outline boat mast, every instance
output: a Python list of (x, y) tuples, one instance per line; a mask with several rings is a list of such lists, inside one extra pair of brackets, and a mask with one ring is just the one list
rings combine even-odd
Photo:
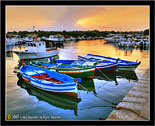
[(33, 31), (36, 31), (34, 30), (35, 26), (33, 26)]
[[(36, 37), (35, 32), (35, 26), (33, 24), (33, 38), (37, 38)], [(34, 43), (34, 39), (33, 40)]]

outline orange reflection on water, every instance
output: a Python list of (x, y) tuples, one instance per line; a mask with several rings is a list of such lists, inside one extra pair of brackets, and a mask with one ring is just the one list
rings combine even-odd
[(126, 50), (126, 51), (119, 49), (115, 46), (111, 44), (106, 44), (104, 40), (85, 40), (83, 41), (79, 41), (76, 46), (78, 55), (85, 56), (88, 54), (94, 54), (103, 56), (107, 56), (111, 57), (118, 58), (131, 61), (141, 61), (141, 63), (138, 68), (143, 69), (149, 68), (149, 52), (148, 50), (132, 49)]

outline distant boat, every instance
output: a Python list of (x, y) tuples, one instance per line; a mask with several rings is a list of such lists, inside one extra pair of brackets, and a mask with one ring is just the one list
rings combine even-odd
[(20, 45), (23, 44), (23, 40), (18, 36), (20, 35), (15, 35), (11, 38), (6, 38), (6, 46)]
[(45, 69), (41, 69), (37, 67), (35, 67), (28, 65), (24, 65), (20, 67), (19, 72), (21, 76), (24, 80), (26, 82), (32, 86), (33, 86), (42, 90), (50, 92), (62, 94), (70, 96), (76, 98), (78, 97), (77, 90), (77, 80), (68, 76), (67, 75), (58, 73), (54, 71), (52, 71)]
[(78, 65), (74, 66), (76, 65), (70, 65), (56, 64), (44, 63), (39, 62), (35, 63), (32, 63), (30, 64), (36, 67), (43, 68), (45, 68), (50, 70), (54, 70), (60, 73), (66, 74), (72, 77), (79, 78), (93, 78), (95, 73), (95, 67), (80, 66)]
[(64, 37), (61, 35), (50, 35), (49, 38), (44, 37), (40, 38), (44, 41), (49, 41), (59, 43), (64, 42)]
[(129, 61), (120, 59), (118, 57), (118, 59), (110, 57), (101, 56), (99, 55), (87, 54), (87, 56), (82, 57), (84, 56), (78, 56), (78, 59), (81, 60), (87, 61), (91, 61), (99, 63), (109, 63), (107, 62), (112, 63), (117, 63), (118, 65), (118, 69), (121, 70), (130, 70), (134, 71), (138, 66), (141, 62), (140, 61), (138, 62)]
[(122, 42), (118, 43), (118, 46), (123, 47), (147, 47), (151, 44), (150, 43), (148, 40), (142, 40), (144, 39), (138, 40), (136, 40), (136, 42), (129, 39), (128, 41), (120, 41)]
[(6, 38), (6, 45), (7, 47), (12, 46), (13, 46), (13, 42), (10, 40), (12, 39)]
[(90, 67), (94, 67), (95, 66), (96, 67), (95, 72), (98, 71), (111, 72), (115, 72), (118, 65), (116, 64), (118, 63), (98, 63), (90, 61), (75, 60), (56, 60), (57, 63), (60, 63), (74, 65), (78, 65)]
[(104, 38), (105, 41), (111, 43), (118, 43), (122, 41), (125, 41), (126, 39), (120, 36), (113, 36), (115, 37)]
[(21, 39), (25, 42), (32, 42), (33, 40), (33, 36), (30, 35)]
[(122, 42), (118, 43), (118, 46), (121, 47), (133, 47), (137, 44), (135, 42), (127, 41), (120, 41)]
[(28, 46), (26, 47), (29, 49), (22, 51), (12, 51), (17, 54), (20, 59), (34, 59), (43, 58), (50, 57), (54, 56), (58, 54), (58, 52), (57, 48), (46, 48), (46, 43), (42, 41), (38, 41), (34, 42), (28, 42)]

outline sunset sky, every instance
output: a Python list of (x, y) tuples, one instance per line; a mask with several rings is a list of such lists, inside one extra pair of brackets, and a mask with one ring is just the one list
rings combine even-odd
[(35, 26), (35, 30), (54, 31), (60, 31), (65, 30), (69, 31), (78, 30), (91, 30), (110, 31), (114, 30), (115, 31), (139, 31), (144, 30), (149, 28), (149, 6), (6, 6), (6, 32), (11, 31), (31, 31), (33, 30), (33, 26)]

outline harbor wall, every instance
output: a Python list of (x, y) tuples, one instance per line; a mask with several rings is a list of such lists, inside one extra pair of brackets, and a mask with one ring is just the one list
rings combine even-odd
[(117, 105), (116, 109), (112, 111), (106, 120), (107, 121), (141, 121), (149, 121), (150, 119), (150, 69), (148, 68), (143, 75), (142, 78), (139, 79), (137, 83), (136, 81), (135, 83), (131, 89), (126, 95), (121, 102)]

